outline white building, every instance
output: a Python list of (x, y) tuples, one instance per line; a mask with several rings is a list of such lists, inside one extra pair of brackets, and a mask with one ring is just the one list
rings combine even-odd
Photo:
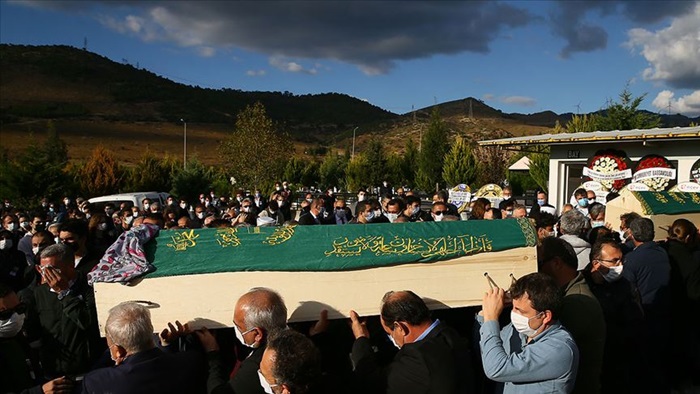
[(480, 146), (496, 146), (512, 150), (530, 151), (533, 145), (545, 145), (551, 147), (549, 182), (549, 203), (558, 208), (568, 202), (575, 189), (582, 184), (583, 170), (589, 158), (594, 156), (599, 150), (612, 149), (624, 151), (633, 163), (647, 155), (656, 154), (664, 156), (676, 167), (677, 183), (692, 181), (691, 168), (700, 158), (700, 126), (680, 128), (664, 128), (616, 131), (601, 131), (585, 133), (573, 133), (547, 134), (481, 141)]

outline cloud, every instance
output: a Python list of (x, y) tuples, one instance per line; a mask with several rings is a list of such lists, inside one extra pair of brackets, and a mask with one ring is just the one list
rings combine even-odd
[(670, 113), (679, 113), (684, 115), (693, 117), (696, 116), (700, 116), (700, 90), (696, 90), (691, 94), (674, 99), (674, 93), (668, 90), (664, 90), (658, 94), (652, 103), (653, 106), (662, 111), (668, 111), (670, 106)]
[(266, 71), (261, 69), (259, 70), (250, 70), (246, 71), (246, 75), (252, 77), (264, 76), (266, 75)]
[(48, 2), (36, 1), (24, 4), (76, 12), (77, 7), (83, 7), (82, 12), (107, 13), (110, 17), (100, 17), (104, 25), (119, 32), (136, 36), (145, 41), (163, 41), (186, 47), (234, 47), (276, 57), (333, 60), (356, 65), (364, 72), (371, 75), (387, 73), (400, 61), (466, 52), (489, 53), (491, 42), (508, 33), (508, 29), (522, 27), (538, 18), (516, 4), (488, 1), (410, 1), (406, 2), (386, 1), (200, 1), (196, 2), (174, 1), (151, 1), (145, 2), (105, 0), (99, 2)]
[(555, 35), (564, 39), (566, 43), (560, 54), (565, 59), (578, 52), (589, 52), (606, 48), (608, 41), (608, 34), (601, 24), (595, 22), (603, 17), (613, 15), (619, 15), (635, 23), (648, 24), (657, 23), (671, 17), (684, 15), (693, 10), (695, 2), (683, 0), (679, 1), (611, 1), (605, 0), (585, 1), (567, 1), (561, 0), (556, 3), (554, 11), (550, 13), (550, 24)]
[(317, 67), (305, 68), (300, 64), (294, 61), (289, 61), (281, 57), (271, 57), (269, 60), (269, 64), (276, 68), (286, 72), (297, 73), (304, 73), (314, 75), (318, 73)]
[(625, 44), (634, 49), (641, 47), (641, 53), (651, 65), (643, 71), (642, 75), (645, 80), (662, 81), (672, 87), (694, 89), (700, 88), (700, 3), (697, 3), (693, 13), (674, 19), (669, 27), (653, 32), (639, 28), (631, 29), (628, 33), (629, 41)]
[(496, 96), (493, 94), (489, 93), (482, 95), (483, 100), (491, 100)]
[(499, 98), (499, 101), (505, 104), (515, 105), (519, 106), (530, 107), (536, 105), (536, 101), (534, 98), (523, 96), (508, 96)]

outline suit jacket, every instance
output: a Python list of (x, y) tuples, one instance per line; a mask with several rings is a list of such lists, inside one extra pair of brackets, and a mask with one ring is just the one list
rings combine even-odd
[(209, 363), (209, 375), (207, 385), (207, 392), (210, 394), (229, 394), (233, 393), (244, 394), (263, 394), (265, 393), (259, 381), (257, 371), (260, 367), (260, 364), (265, 348), (264, 344), (257, 348), (241, 363), (240, 367), (234, 376), (228, 381), (228, 371), (224, 371), (218, 351), (208, 353), (207, 356)]
[(351, 357), (355, 367), (354, 372), (363, 392), (396, 393), (408, 394), (417, 393), (443, 394), (460, 393), (472, 393), (474, 380), (471, 365), (470, 351), (466, 340), (460, 336), (451, 328), (439, 323), (423, 340), (403, 345), (388, 367), (382, 370), (378, 367), (376, 358), (368, 338), (359, 338), (354, 342)]
[(127, 357), (123, 363), (117, 366), (97, 369), (85, 375), (82, 384), (82, 393), (90, 393), (135, 394), (142, 393), (146, 394), (165, 393), (203, 393), (205, 389), (205, 378), (204, 361), (201, 353), (193, 352), (167, 353), (158, 348), (140, 352)]
[(314, 225), (321, 224), (320, 217), (318, 218), (314, 218), (314, 216), (309, 212), (302, 214), (299, 219), (298, 222), (299, 225)]

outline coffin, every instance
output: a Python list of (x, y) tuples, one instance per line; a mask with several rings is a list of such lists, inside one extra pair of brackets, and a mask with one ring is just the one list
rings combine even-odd
[(607, 203), (606, 208), (606, 222), (611, 224), (613, 229), (617, 230), (620, 226), (620, 216), (625, 213), (634, 212), (651, 219), (655, 226), (655, 241), (665, 240), (668, 234), (665, 230), (677, 219), (683, 218), (700, 225), (700, 193), (686, 192), (666, 192), (632, 191), (623, 189), (618, 197)]
[(512, 279), (536, 271), (536, 232), (527, 219), (438, 222), (332, 226), (259, 227), (228, 229), (175, 230), (163, 231), (146, 245), (146, 252), (156, 271), (129, 283), (94, 283), (94, 289), (101, 332), (110, 308), (123, 301), (139, 301), (150, 308), (155, 330), (161, 329), (174, 320), (187, 321), (195, 329), (204, 326), (210, 328), (231, 327), (234, 304), (239, 296), (253, 287), (270, 287), (284, 296), (291, 322), (317, 320), (321, 309), (329, 310), (329, 318), (346, 318), (352, 309), (363, 315), (378, 315), (381, 297), (389, 290), (412, 290), (424, 298), (431, 309), (480, 305), (485, 290), (489, 288), (485, 272), (501, 287), (508, 288)]

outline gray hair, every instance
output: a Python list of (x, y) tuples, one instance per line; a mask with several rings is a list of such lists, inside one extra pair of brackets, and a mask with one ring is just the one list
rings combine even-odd
[(137, 353), (141, 351), (152, 349), (155, 345), (153, 335), (154, 331), (151, 319), (150, 311), (145, 307), (134, 302), (124, 302), (110, 309), (105, 328), (106, 333), (110, 338), (113, 343), (123, 347), (130, 354)]
[(560, 223), (560, 228), (563, 233), (573, 235), (580, 236), (582, 232), (586, 225), (587, 219), (583, 214), (573, 208), (572, 210), (566, 212), (561, 216)]
[(73, 265), (74, 264), (75, 256), (73, 250), (67, 245), (60, 243), (51, 245), (42, 250), (40, 254), (40, 259), (48, 258), (53, 257), (57, 257), (61, 263)]
[(629, 229), (636, 242), (648, 242), (653, 240), (655, 235), (654, 225), (652, 220), (648, 218), (640, 217), (632, 220), (628, 225)]
[(241, 307), (245, 314), (244, 321), (246, 331), (256, 327), (261, 328), (270, 333), (286, 328), (287, 324), (287, 309), (281, 296), (272, 289), (260, 287), (256, 287), (251, 289), (246, 295), (247, 301)]
[(598, 203), (592, 203), (588, 208), (589, 215), (591, 218), (596, 217), (601, 214), (605, 214), (606, 208), (606, 206), (602, 204)]

